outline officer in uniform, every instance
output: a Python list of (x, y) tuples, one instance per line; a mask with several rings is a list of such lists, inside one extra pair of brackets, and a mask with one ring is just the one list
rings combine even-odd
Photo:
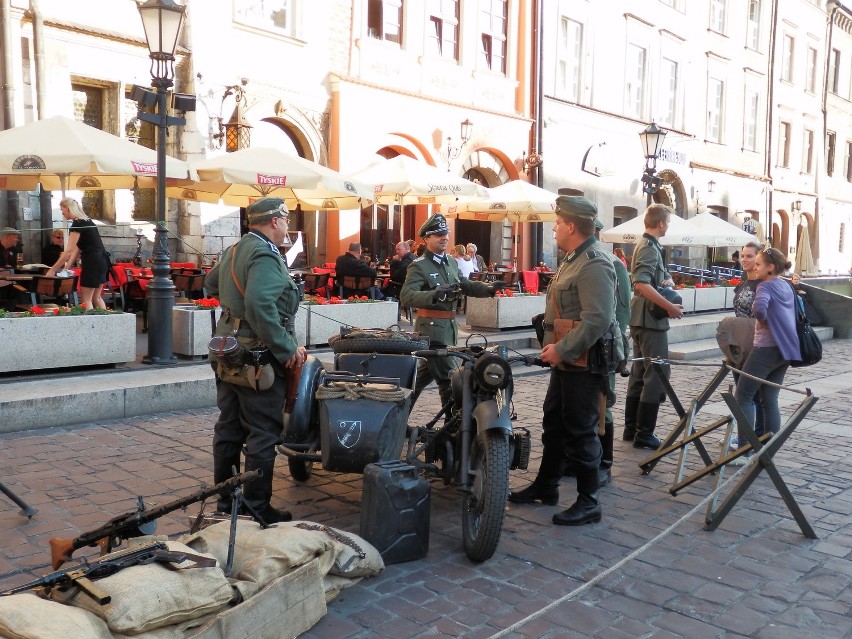
[[(502, 281), (489, 284), (477, 281), (471, 281), (461, 277), (456, 260), (446, 254), (449, 241), (449, 229), (444, 216), (436, 212), (419, 228), (419, 236), (424, 239), (426, 249), (421, 257), (415, 259), (407, 269), (405, 280), (400, 293), (400, 304), (417, 310), (414, 330), (430, 339), (430, 348), (443, 348), (456, 345), (457, 335), (457, 325), (455, 319), (456, 302), (460, 296), (488, 297), (507, 287)], [(431, 381), (437, 381), (442, 404), (446, 405), (451, 399), (449, 376), (456, 364), (455, 358), (449, 356), (445, 358), (429, 358), (419, 365), (414, 400)]]
[[(537, 477), (531, 485), (520, 491), (510, 493), (509, 501), (516, 503), (540, 502), (555, 506), (559, 496), (558, 488), (566, 450), (569, 461), (576, 469), (578, 498), (570, 508), (553, 516), (553, 523), (560, 525), (579, 525), (601, 520), (601, 509), (598, 499), (601, 446), (597, 433), (600, 416), (601, 397), (608, 389), (608, 376), (569, 364), (585, 353), (609, 329), (615, 318), (616, 274), (605, 247), (597, 242), (594, 236), (597, 207), (585, 197), (561, 195), (557, 198), (557, 219), (554, 229), (557, 245), (567, 253), (548, 289), (544, 322), (544, 345), (540, 357), (553, 368), (543, 408), (542, 438), (543, 454)], [(581, 321), (558, 342), (554, 342), (553, 322), (557, 318)]]
[[(682, 307), (669, 301), (658, 292), (657, 287), (673, 287), (674, 283), (665, 267), (659, 240), (667, 231), (672, 210), (663, 204), (653, 204), (646, 208), (644, 219), (645, 232), (632, 257), (631, 282), (634, 293), (630, 309), (630, 324), (634, 361), (632, 366), (626, 396), (623, 440), (632, 441), (635, 448), (658, 449), (661, 443), (654, 433), (659, 407), (665, 396), (664, 385), (650, 363), (643, 358), (668, 358), (667, 332), (669, 328), (669, 318), (683, 318)], [(667, 313), (667, 317), (657, 318), (651, 312), (651, 304), (658, 306)], [(667, 379), (670, 373), (669, 365), (663, 365)]]
[[(223, 313), (216, 327), (216, 335), (235, 335), (245, 349), (268, 348), (267, 359), (275, 374), (270, 387), (263, 391), (217, 378), (217, 405), (221, 414), (213, 430), (214, 482), (218, 483), (232, 477), (232, 467), (239, 468), (241, 449), (246, 448), (245, 471), (260, 470), (263, 477), (244, 486), (244, 501), (268, 523), (291, 520), (291, 513), (270, 506), (275, 451), (283, 426), (282, 414), (286, 391), (285, 371), (303, 363), (307, 355), (305, 348), (296, 344), (292, 327), (299, 301), (299, 292), (278, 249), (283, 244), (288, 229), (289, 211), (281, 198), (264, 198), (254, 202), (246, 210), (249, 232), (234, 246), (224, 251), (221, 258), (205, 279), (205, 286), (211, 294), (220, 299)], [(220, 501), (220, 510), (230, 510), (229, 505)]]

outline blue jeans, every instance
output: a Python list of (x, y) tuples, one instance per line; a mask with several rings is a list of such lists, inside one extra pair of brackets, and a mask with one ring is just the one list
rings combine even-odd
[[(751, 424), (755, 424), (755, 397), (759, 397), (759, 404), (762, 406), (765, 432), (777, 433), (780, 429), (780, 413), (778, 403), (780, 389), (741, 375), (736, 386), (734, 396), (742, 412)], [(790, 361), (784, 359), (777, 347), (757, 347), (752, 350), (743, 366), (743, 372), (779, 385), (783, 382)], [(741, 446), (746, 440), (743, 424), (738, 423), (738, 437)]]

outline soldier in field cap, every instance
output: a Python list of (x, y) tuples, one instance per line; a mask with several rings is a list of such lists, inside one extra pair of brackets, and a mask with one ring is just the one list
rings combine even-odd
[[(305, 348), (296, 343), (293, 322), (298, 308), (299, 292), (278, 249), (287, 236), (289, 211), (281, 198), (263, 198), (252, 203), (246, 210), (249, 232), (235, 245), (225, 250), (218, 262), (205, 279), (205, 288), (221, 300), (222, 314), (216, 328), (216, 336), (234, 335), (246, 350), (268, 348), (267, 362), (275, 373), (270, 386), (262, 391), (260, 382), (255, 382), (256, 388), (236, 383), (233, 376), (216, 365), (217, 405), (221, 414), (214, 428), (213, 448), (214, 482), (219, 484), (232, 476), (232, 467), (240, 468), (240, 454), (245, 446), (245, 471), (262, 470), (262, 477), (244, 486), (244, 500), (268, 523), (288, 521), (292, 518), (288, 511), (271, 506), (273, 468), (283, 426), (282, 414), (287, 389), (286, 372), (303, 363), (307, 356)], [(230, 503), (220, 499), (219, 510), (230, 511)]]
[[(595, 372), (577, 362), (614, 323), (616, 306), (616, 274), (605, 247), (594, 238), (597, 206), (585, 197), (562, 195), (557, 198), (557, 217), (554, 229), (557, 245), (566, 253), (547, 291), (543, 346), (540, 357), (551, 366), (552, 372), (543, 408), (542, 440), (543, 448), (541, 464), (534, 482), (525, 489), (510, 493), (509, 502), (555, 505), (559, 499), (559, 483), (565, 462), (574, 467), (577, 480), (577, 500), (570, 508), (553, 516), (553, 524), (574, 526), (599, 521), (602, 515), (598, 499), (600, 484), (599, 467), (602, 455), (601, 444), (597, 434), (602, 402), (608, 390), (607, 372)], [(554, 330), (554, 320), (579, 320), (583, 318), (557, 341)]]
[[(419, 230), (419, 236), (424, 239), (426, 249), (423, 255), (413, 260), (406, 272), (405, 280), (400, 293), (400, 304), (416, 309), (415, 330), (430, 339), (430, 348), (439, 348), (456, 345), (457, 325), (455, 320), (457, 301), (460, 296), (488, 297), (507, 287), (502, 281), (489, 284), (461, 277), (457, 261), (446, 253), (449, 242), (449, 229), (444, 215), (437, 213), (427, 219)], [(437, 382), (442, 404), (447, 404), (451, 399), (449, 376), (456, 363), (455, 357), (429, 358), (419, 364), (415, 394), (415, 401), (420, 392), (433, 380)]]

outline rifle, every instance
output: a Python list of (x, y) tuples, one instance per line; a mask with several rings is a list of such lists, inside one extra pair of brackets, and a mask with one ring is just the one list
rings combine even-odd
[(108, 576), (130, 566), (148, 564), (156, 561), (161, 562), (181, 563), (189, 557), (185, 553), (170, 551), (164, 542), (150, 542), (134, 548), (114, 553), (92, 563), (84, 563), (69, 569), (55, 571), (28, 583), (0, 592), (0, 596), (6, 596), (42, 587), (47, 594), (52, 588), (57, 587), (62, 590), (75, 586), (103, 606), (111, 602), (111, 597), (95, 585), (91, 580)]
[[(57, 570), (64, 562), (70, 559), (75, 550), (87, 546), (101, 546), (102, 555), (111, 551), (113, 547), (119, 546), (124, 539), (153, 533), (156, 528), (155, 520), (169, 513), (216, 495), (224, 496), (242, 484), (252, 481), (262, 476), (262, 472), (258, 470), (239, 474), (210, 488), (203, 488), (195, 493), (149, 510), (145, 506), (141, 497), (138, 498), (137, 509), (114, 518), (99, 528), (86, 532), (74, 539), (51, 538), (49, 542), (51, 549), (51, 566)], [(153, 522), (153, 526), (145, 525)]]

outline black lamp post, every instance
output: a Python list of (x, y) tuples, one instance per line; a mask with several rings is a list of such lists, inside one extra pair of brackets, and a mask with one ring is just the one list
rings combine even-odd
[(184, 18), (185, 7), (177, 4), (172, 0), (149, 0), (138, 7), (143, 25), (152, 63), (151, 67), (152, 85), (156, 90), (157, 114), (152, 114), (140, 110), (139, 118), (155, 125), (158, 129), (157, 148), (157, 183), (156, 222), (152, 271), (154, 276), (148, 286), (149, 303), (148, 320), (149, 324), (148, 353), (142, 361), (152, 364), (167, 364), (176, 361), (172, 350), (172, 311), (174, 304), (174, 285), (169, 276), (170, 262), (165, 221), (166, 201), (165, 191), (167, 130), (170, 125), (185, 124), (185, 118), (169, 117), (167, 109), (168, 89), (173, 86), (175, 51)]
[(655, 176), (656, 170), (656, 162), (661, 151), (666, 132), (658, 128), (653, 121), (649, 126), (639, 133), (640, 138), (646, 163), (642, 179), (643, 187), (643, 191), (647, 196), (646, 205), (650, 206), (653, 201), (653, 196), (656, 192), (662, 183), (662, 179)]

